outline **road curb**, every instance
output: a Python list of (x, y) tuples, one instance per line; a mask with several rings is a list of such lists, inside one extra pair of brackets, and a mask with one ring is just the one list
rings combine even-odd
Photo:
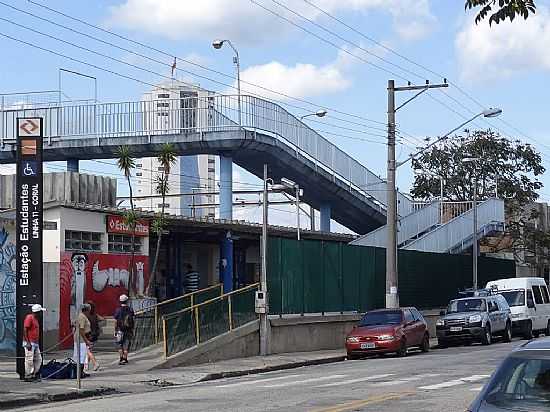
[(55, 394), (32, 394), (29, 396), (21, 396), (13, 399), (5, 400), (0, 400), (0, 410), (5, 410), (37, 404), (59, 402), (99, 396), (111, 395), (118, 392), (115, 388), (109, 388), (102, 387), (94, 389), (89, 389), (77, 391), (64, 392)]
[(294, 362), (287, 363), (245, 370), (223, 372), (211, 373), (200, 379), (196, 382), (204, 382), (226, 378), (237, 377), (281, 370), (293, 369), (301, 367), (325, 364), (339, 362), (346, 360), (346, 355), (340, 355), (338, 356)]

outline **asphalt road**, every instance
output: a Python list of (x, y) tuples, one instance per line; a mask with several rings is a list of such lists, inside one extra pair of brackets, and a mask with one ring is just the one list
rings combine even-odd
[(283, 412), (304, 411), (327, 412), (361, 411), (392, 412), (400, 411), (445, 412), (463, 412), (475, 397), (497, 365), (512, 349), (524, 341), (515, 340), (511, 343), (495, 343), (490, 346), (476, 345), (433, 350), (426, 354), (414, 352), (403, 358), (388, 356), (280, 371), (169, 388), (144, 394), (117, 395), (100, 399), (88, 399), (26, 409), (53, 412), (97, 412), (122, 411), (126, 410), (150, 412), (175, 411), (279, 411)]

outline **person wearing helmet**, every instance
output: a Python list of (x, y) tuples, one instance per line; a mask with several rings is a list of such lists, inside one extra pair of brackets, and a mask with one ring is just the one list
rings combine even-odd
[(25, 352), (25, 381), (31, 381), (38, 378), (42, 362), (42, 358), (39, 345), (40, 333), (40, 327), (38, 318), (38, 314), (46, 310), (39, 304), (34, 304), (31, 308), (31, 313), (26, 316), (24, 320), (23, 337), (23, 345)]
[(119, 350), (120, 359), (119, 361), (119, 365), (124, 365), (128, 363), (128, 353), (132, 341), (134, 330), (134, 312), (128, 305), (129, 297), (124, 294), (119, 297), (120, 307), (115, 312), (114, 317), (116, 321), (115, 332), (115, 337)]

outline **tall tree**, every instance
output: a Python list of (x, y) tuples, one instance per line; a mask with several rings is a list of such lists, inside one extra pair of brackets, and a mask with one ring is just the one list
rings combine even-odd
[[(483, 200), (496, 195), (505, 201), (505, 209), (507, 221), (506, 230), (495, 247), (497, 250), (510, 248), (515, 252), (550, 246), (550, 238), (531, 223), (538, 217), (531, 205), (538, 197), (537, 191), (543, 186), (538, 177), (545, 172), (541, 156), (531, 145), (505, 138), (490, 130), (479, 130), (471, 133), (466, 137), (448, 139), (432, 147), (411, 163), (415, 172), (430, 171), (444, 177), (444, 199), (451, 201), (467, 201), (473, 199), (474, 183), (477, 178), (478, 198)], [(411, 193), (414, 197), (427, 200), (440, 195), (440, 178), (419, 172), (415, 177)], [(478, 162), (464, 162), (464, 158), (480, 158)]]
[(175, 163), (177, 158), (177, 154), (173, 144), (167, 143), (162, 146), (161, 151), (157, 157), (159, 163), (162, 170), (161, 174), (155, 177), (157, 194), (160, 194), (162, 199), (160, 216), (157, 216), (154, 221), (152, 227), (153, 231), (157, 234), (157, 242), (154, 259), (151, 271), (150, 281), (148, 287), (148, 294), (150, 294), (150, 290), (156, 282), (156, 278), (158, 262), (162, 238), (162, 234), (165, 226), (165, 214), (166, 196), (169, 192), (169, 178), (172, 167)]
[(137, 216), (135, 211), (133, 195), (133, 190), (131, 182), (131, 173), (135, 166), (135, 160), (131, 148), (128, 146), (119, 146), (116, 152), (117, 160), (117, 164), (119, 168), (123, 173), (127, 181), (129, 191), (130, 211), (126, 212), (124, 216), (125, 223), (128, 225), (131, 231), (131, 256), (128, 270), (129, 274), (128, 287), (129, 294), (132, 298), (135, 294), (134, 284), (135, 276), (134, 277), (135, 270), (135, 230), (137, 222)]
[(476, 24), (485, 19), (489, 16), (489, 24), (495, 23), (498, 24), (508, 18), (512, 22), (517, 15), (527, 20), (530, 14), (535, 14), (536, 10), (535, 0), (466, 0), (465, 5), (466, 10), (475, 8), (479, 10), (475, 20)]

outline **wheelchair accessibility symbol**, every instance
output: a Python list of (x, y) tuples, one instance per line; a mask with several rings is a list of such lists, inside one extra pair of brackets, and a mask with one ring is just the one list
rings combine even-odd
[(36, 176), (37, 172), (37, 162), (29, 161), (24, 161), (21, 165), (22, 170), (21, 171), (22, 175), (25, 176)]

